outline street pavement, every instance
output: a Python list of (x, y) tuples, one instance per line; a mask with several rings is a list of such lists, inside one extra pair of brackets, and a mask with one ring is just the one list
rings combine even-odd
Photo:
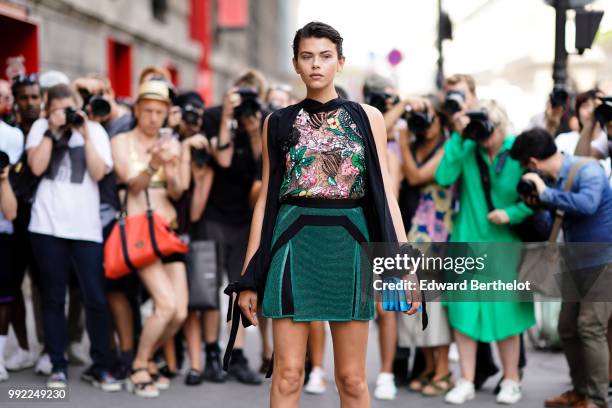
[[(8, 402), (7, 393), (10, 388), (14, 389), (26, 386), (43, 386), (46, 378), (36, 375), (32, 369), (10, 374), (11, 378), (8, 382), (0, 383), (0, 408), (49, 406), (55, 408), (65, 407), (114, 408), (133, 407), (154, 408), (158, 407), (169, 408), (177, 407), (184, 408), (252, 408), (268, 406), (269, 387), (272, 379), (266, 379), (262, 386), (247, 386), (232, 381), (221, 384), (204, 383), (200, 386), (188, 387), (184, 385), (182, 375), (174, 379), (170, 389), (162, 392), (161, 397), (154, 399), (139, 398), (124, 391), (117, 393), (104, 393), (79, 380), (80, 373), (86, 368), (82, 366), (71, 366), (69, 370), (69, 402)], [(567, 365), (561, 353), (544, 352), (528, 349), (527, 355), (528, 361), (524, 374), (523, 386), (524, 396), (518, 407), (542, 407), (544, 399), (564, 391), (570, 387)], [(326, 338), (325, 369), (331, 378), (326, 393), (322, 395), (302, 395), (301, 407), (316, 408), (339, 407), (339, 399), (333, 383), (333, 359), (329, 329)], [(423, 407), (427, 408), (448, 407), (441, 398), (426, 398), (408, 391), (406, 386), (402, 386), (395, 401), (377, 401), (372, 398), (372, 407), (389, 408)], [(368, 381), (371, 397), (379, 367), (379, 357), (376, 325), (371, 323), (367, 359)], [(476, 408), (497, 407), (492, 391), (500, 377), (490, 378), (474, 401), (468, 402), (463, 406)], [(256, 328), (250, 327), (246, 334), (246, 353), (250, 360), (253, 368), (258, 368), (260, 363), (260, 338)], [(28, 324), (30, 344), (34, 343), (34, 332), (31, 305), (28, 301)], [(14, 350), (15, 344), (14, 338), (10, 335), (7, 352)], [(451, 363), (456, 379), (458, 375), (458, 363)], [(222, 341), (222, 347), (227, 337), (224, 330)], [(88, 343), (86, 335), (83, 343), (86, 347)]]

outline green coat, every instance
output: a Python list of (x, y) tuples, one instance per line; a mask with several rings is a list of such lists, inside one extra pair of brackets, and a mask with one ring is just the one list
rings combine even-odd
[[(445, 145), (445, 152), (435, 176), (436, 181), (443, 186), (448, 186), (461, 179), (460, 196), (460, 209), (454, 221), (450, 239), (451, 242), (521, 242), (508, 225), (499, 225), (491, 223), (487, 218), (488, 210), (475, 154), (477, 149), (488, 165), (491, 187), (491, 196), (495, 208), (506, 210), (512, 224), (520, 223), (533, 212), (524, 203), (520, 202), (516, 188), (523, 172), (519, 163), (507, 156), (499, 174), (495, 171), (503, 152), (511, 148), (515, 138), (511, 136), (507, 136), (501, 148), (491, 164), (486, 152), (471, 140), (464, 140), (458, 133), (454, 133)], [(453, 328), (475, 339), (487, 342), (500, 340), (524, 331), (535, 323), (532, 302), (503, 302), (447, 302), (449, 321)], [(504, 263), (487, 264), (487, 275), (506, 281), (516, 280), (520, 249), (519, 244), (507, 246), (496, 244), (487, 248), (488, 256), (492, 259), (503, 259)]]

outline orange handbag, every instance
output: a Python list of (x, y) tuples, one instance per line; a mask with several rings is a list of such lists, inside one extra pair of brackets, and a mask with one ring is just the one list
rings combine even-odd
[(120, 214), (104, 246), (104, 266), (105, 276), (110, 279), (118, 279), (136, 270), (154, 263), (158, 259), (176, 253), (188, 253), (188, 245), (179, 238), (171, 229), (167, 221), (151, 209), (149, 199), (148, 190), (144, 189), (147, 205), (146, 213), (132, 216), (127, 216), (127, 191)]

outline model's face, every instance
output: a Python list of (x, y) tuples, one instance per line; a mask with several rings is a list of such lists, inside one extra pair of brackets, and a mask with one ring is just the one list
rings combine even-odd
[(342, 70), (344, 63), (344, 57), (339, 58), (336, 45), (330, 40), (326, 38), (313, 38), (301, 39), (299, 46), (298, 55), (293, 61), (295, 69), (308, 89), (324, 89), (332, 84), (336, 73)]

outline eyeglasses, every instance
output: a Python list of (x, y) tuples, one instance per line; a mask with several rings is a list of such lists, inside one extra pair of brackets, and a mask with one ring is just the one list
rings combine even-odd
[(32, 84), (37, 84), (38, 82), (38, 76), (35, 72), (30, 74), (20, 74), (12, 78), (12, 81), (13, 85)]

